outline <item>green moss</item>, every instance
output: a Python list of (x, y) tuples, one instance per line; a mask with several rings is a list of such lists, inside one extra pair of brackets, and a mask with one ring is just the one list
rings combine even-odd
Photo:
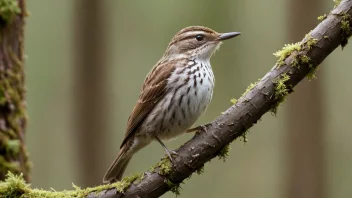
[(306, 76), (307, 79), (311, 81), (312, 80), (317, 78), (316, 76), (316, 72), (318, 69), (318, 67), (313, 67), (311, 58), (306, 55), (302, 55), (301, 57), (300, 55), (300, 62), (304, 64), (308, 64), (309, 69), (310, 69)]
[(169, 158), (166, 157), (164, 158), (159, 162), (158, 162), (157, 166), (159, 169), (159, 174), (162, 175), (166, 176), (170, 174), (172, 170), (172, 163), (171, 163)]
[(333, 0), (335, 4), (334, 7), (335, 9), (341, 2), (341, 0)]
[(351, 19), (350, 15), (346, 14), (345, 13), (342, 17), (341, 24), (341, 45), (342, 49), (348, 44), (348, 40), (352, 35), (352, 29), (351, 22), (350, 24)]
[(143, 179), (144, 175), (143, 173), (136, 173), (136, 174), (129, 176), (125, 176), (121, 181), (110, 184), (102, 185), (94, 187), (83, 189), (80, 188), (80, 187), (73, 185), (74, 191), (67, 191), (64, 193), (70, 193), (68, 194), (73, 195), (79, 197), (86, 197), (88, 194), (93, 193), (97, 194), (101, 192), (102, 191), (114, 188), (116, 188), (116, 190), (122, 193), (132, 184), (135, 182), (137, 182)]
[(280, 76), (282, 77), (278, 79), (275, 84), (276, 84), (275, 91), (275, 99), (279, 99), (285, 97), (287, 94), (288, 96), (288, 89), (285, 83), (291, 78), (285, 73)]
[(236, 104), (238, 100), (234, 98), (229, 101), (234, 105), (235, 104)]
[[(313, 67), (311, 58), (308, 56), (304, 54), (297, 53), (292, 61), (291, 65), (295, 67), (300, 67), (300, 65), (304, 64), (309, 66), (310, 70), (306, 77), (310, 80), (316, 78), (315, 74), (317, 69)], [(310, 49), (317, 44), (318, 40), (312, 37), (310, 33), (306, 35), (305, 40), (305, 45), (297, 47), (292, 46), (285, 49), (284, 48), (284, 52), (277, 52), (278, 57), (281, 53), (285, 56), (288, 54), (292, 54), (286, 51), (294, 50), (297, 50), (298, 53), (300, 49), (301, 51), (303, 47), (306, 48)], [(284, 83), (285, 82), (289, 79), (287, 75), (285, 74), (287, 76), (283, 76), (282, 80), (284, 80), (284, 82), (280, 81), (277, 82), (276, 91), (276, 99), (281, 98), (280, 96), (285, 95)], [(272, 110), (273, 113), (276, 114), (277, 108), (279, 106), (275, 106)], [(282, 101), (279, 102), (283, 102), (283, 99)]]
[(306, 55), (302, 55), (298, 58), (300, 58), (300, 62), (304, 64), (308, 64), (307, 63), (309, 64), (311, 62), (311, 58)]
[(101, 191), (116, 188), (118, 191), (123, 193), (125, 189), (129, 187), (132, 183), (139, 180), (143, 178), (143, 174), (137, 174), (127, 177), (123, 178), (120, 182), (109, 184), (97, 186), (92, 188), (88, 188), (82, 189), (74, 184), (73, 186), (74, 190), (69, 190), (71, 191), (66, 190), (59, 192), (53, 191), (47, 191), (39, 189), (30, 189), (28, 183), (27, 185), (23, 178), (21, 174), (17, 176), (9, 172), (4, 182), (0, 182), (0, 197), (6, 197), (10, 198), (15, 197), (19, 197), (32, 198), (40, 198), (38, 197), (45, 198), (71, 198), (75, 197), (78, 198), (85, 197), (91, 193), (100, 193)]
[(317, 44), (318, 39), (313, 38), (310, 33), (306, 35), (306, 40), (307, 46), (309, 50), (314, 46)]
[[(10, 139), (9, 137), (13, 136), (13, 134), (9, 135), (0, 135), (0, 150), (3, 150), (1, 151), (7, 154), (3, 156), (5, 156), (8, 158), (15, 157), (13, 156), (18, 156), (20, 152), (21, 147), (20, 140), (16, 139)], [(10, 130), (8, 131), (12, 133), (12, 130)], [(5, 175), (7, 172), (8, 171), (5, 171)], [(10, 159), (9, 161), (11, 161)]]
[(20, 141), (16, 139), (14, 140), (8, 140), (7, 139), (5, 148), (6, 150), (6, 154), (7, 152), (10, 156), (11, 155), (15, 156), (19, 154), (20, 150)]
[(155, 171), (157, 164), (156, 165), (152, 165), (148, 170), (148, 172), (152, 173), (155, 172)]
[(302, 61), (305, 62), (304, 58), (307, 58), (304, 56), (302, 56), (297, 53), (301, 51), (303, 47), (310, 49), (317, 44), (318, 40), (318, 39), (313, 38), (311, 35), (311, 33), (307, 33), (309, 34), (306, 34), (304, 46), (301, 42), (298, 42), (294, 44), (287, 44), (280, 50), (274, 53), (275, 56), (279, 58), (277, 61), (276, 66), (279, 67), (283, 65), (284, 64), (284, 60), (292, 54), (294, 53), (292, 52), (297, 52), (294, 57), (291, 64), (292, 66), (299, 67), (299, 66)]
[(170, 189), (171, 193), (172, 192), (177, 196), (181, 195), (180, 194), (180, 190), (181, 190), (180, 184), (176, 184), (169, 180), (166, 180), (166, 183)]
[(0, 105), (2, 105), (6, 104), (7, 98), (6, 100), (5, 91), (3, 88), (4, 87), (0, 87)]
[(294, 44), (285, 44), (285, 46), (280, 50), (274, 53), (273, 55), (279, 58), (277, 61), (277, 67), (279, 67), (283, 65), (284, 64), (284, 60), (289, 56), (295, 51), (300, 51), (301, 49), (301, 44), (302, 43), (298, 42)]
[(289, 89), (286, 83), (290, 78), (286, 73), (283, 73), (275, 82), (275, 100), (277, 101), (275, 105), (271, 108), (271, 111), (275, 116), (277, 113), (278, 108), (282, 102), (284, 102), (285, 99), (289, 92)]
[(247, 143), (248, 141), (247, 135), (248, 131), (248, 130), (244, 132), (241, 136), (240, 142), (241, 140), (243, 143)]
[(327, 18), (327, 15), (325, 14), (323, 15), (318, 17), (317, 19), (320, 21), (322, 21)]
[[(123, 193), (133, 182), (142, 180), (144, 176), (144, 174), (136, 173), (138, 174), (133, 174), (135, 175), (125, 177), (119, 182), (114, 183), (113, 185), (119, 192)], [(101, 189), (97, 191), (105, 190), (103, 185), (102, 189)]]
[(244, 96), (249, 92), (256, 86), (258, 82), (254, 82), (256, 83), (252, 83), (247, 87), (246, 91), (240, 96), (243, 97)]
[(4, 156), (0, 156), (0, 174), (5, 175), (8, 171), (15, 172), (20, 172), (20, 167), (18, 163), (17, 162), (13, 162), (5, 159)]
[(12, 174), (13, 173), (9, 172), (5, 181), (0, 183), (0, 193), (1, 197), (10, 198), (21, 197), (21, 195), (28, 191), (29, 185), (27, 184), (26, 183), (23, 178), (22, 175), (17, 176)]
[(227, 157), (229, 156), (230, 150), (231, 149), (230, 144), (229, 144), (225, 146), (221, 149), (220, 150), (217, 156), (218, 156), (219, 159), (224, 161), (225, 162)]
[(308, 65), (309, 69), (310, 69), (308, 74), (306, 76), (307, 79), (310, 80), (316, 79), (316, 75), (317, 67), (313, 67), (312, 61), (311, 58), (306, 55), (299, 55), (293, 60), (292, 65), (298, 67), (298, 69), (300, 64), (304, 64)]
[(318, 66), (315, 68), (310, 67), (310, 71), (309, 72), (306, 76), (306, 78), (310, 81), (317, 78), (316, 75), (317, 69), (318, 71)]
[[(0, 163), (2, 173), (6, 173), (10, 171), (16, 174), (23, 172), (26, 176), (30, 168), (30, 164), (28, 161), (27, 153), (24, 146), (21, 145), (21, 137), (20, 137), (27, 120), (26, 107), (24, 100), (24, 94), (25, 92), (23, 75), (23, 64), (18, 57), (13, 51), (11, 47), (5, 47), (6, 52), (9, 56), (10, 60), (7, 64), (4, 69), (0, 71), (0, 107), (2, 111), (0, 115), (0, 119), (4, 125), (0, 130), (0, 151), (4, 156)], [(23, 165), (18, 163), (18, 158), (22, 158)], [(15, 164), (18, 167), (13, 168)], [(7, 167), (12, 169), (3, 169)]]
[[(165, 157), (155, 165), (150, 168), (149, 169), (150, 172), (155, 172), (157, 169), (159, 174), (164, 176), (168, 176), (171, 174), (172, 168), (172, 164), (169, 158), (167, 157)], [(171, 192), (172, 192), (178, 196), (179, 194), (180, 196), (180, 184), (177, 184), (173, 183), (170, 179), (166, 179), (165, 182), (169, 187)]]
[(155, 170), (158, 170), (158, 172), (161, 176), (162, 175), (166, 176), (170, 174), (172, 170), (172, 164), (169, 158), (167, 157), (162, 158), (157, 164), (156, 164), (152, 166), (147, 170), (152, 173), (153, 172), (155, 172)]
[(39, 189), (28, 189), (28, 192), (21, 196), (24, 198), (81, 198), (85, 197), (81, 195), (76, 191), (67, 191), (65, 190), (60, 192), (54, 191), (47, 191)]
[(204, 173), (204, 165), (202, 166), (198, 169), (196, 171), (197, 174), (200, 175), (203, 173)]
[(10, 21), (15, 15), (20, 13), (21, 11), (21, 9), (19, 8), (17, 0), (0, 0), (0, 16), (1, 20), (5, 22), (6, 23), (10, 22)]
[(293, 59), (291, 64), (293, 68), (294, 67), (297, 67), (299, 70), (300, 66), (299, 62), (300, 64), (299, 59), (295, 58), (296, 59)]

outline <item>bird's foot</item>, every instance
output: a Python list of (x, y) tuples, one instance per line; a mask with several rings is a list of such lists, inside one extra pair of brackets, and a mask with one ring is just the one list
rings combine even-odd
[(171, 162), (173, 162), (173, 160), (172, 155), (176, 155), (176, 156), (178, 155), (177, 152), (173, 151), (170, 151), (166, 146), (158, 137), (158, 136), (155, 135), (155, 138), (160, 144), (164, 149)]
[(196, 134), (198, 134), (202, 132), (208, 133), (207, 132), (207, 126), (210, 124), (204, 124), (206, 125), (202, 125), (189, 129), (186, 131), (187, 133), (196, 132)]
[(177, 152), (172, 150), (173, 151), (171, 151), (166, 148), (165, 150), (168, 157), (173, 164), (174, 159), (173, 161), (173, 157), (179, 156), (178, 155), (178, 153)]

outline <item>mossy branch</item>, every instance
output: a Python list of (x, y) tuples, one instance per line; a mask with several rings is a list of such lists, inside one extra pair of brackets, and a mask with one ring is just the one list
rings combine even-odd
[(85, 189), (81, 189), (76, 186), (74, 191), (53, 192), (31, 189), (20, 178), (10, 174), (7, 181), (0, 184), (0, 193), (12, 192), (16, 195), (21, 195), (24, 197), (66, 197), (116, 198), (121, 197), (158, 197), (170, 190), (178, 194), (180, 193), (180, 185), (185, 179), (190, 177), (194, 172), (201, 173), (205, 163), (218, 156), (222, 159), (228, 155), (228, 145), (234, 140), (245, 135), (248, 129), (254, 125), (265, 113), (270, 112), (276, 113), (280, 104), (292, 91), (295, 86), (306, 77), (312, 77), (319, 64), (334, 50), (340, 45), (345, 46), (352, 33), (351, 21), (352, 11), (352, 0), (345, 0), (341, 1), (336, 1), (337, 4), (330, 14), (326, 15), (314, 30), (313, 30), (300, 42), (293, 45), (286, 45), (283, 50), (274, 54), (280, 57), (275, 65), (265, 76), (255, 83), (251, 84), (246, 93), (237, 100), (232, 100), (233, 105), (212, 122), (203, 127), (202, 131), (197, 133), (193, 138), (176, 150), (178, 154), (172, 163), (166, 158), (144, 173), (124, 178), (121, 182)]
[(24, 178), (28, 181), (29, 179), (29, 164), (24, 142), (24, 135), (27, 117), (26, 114), (24, 72), (24, 52), (23, 54), (24, 46), (24, 35), (23, 31), (24, 27), (25, 9), (24, 0), (0, 0), (0, 180), (4, 179), (8, 171), (18, 174), (23, 173)]

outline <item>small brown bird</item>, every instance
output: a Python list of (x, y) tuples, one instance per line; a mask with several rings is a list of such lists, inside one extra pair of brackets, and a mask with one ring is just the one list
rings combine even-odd
[(104, 183), (110, 183), (120, 180), (132, 156), (138, 151), (156, 139), (162, 145), (171, 160), (172, 160), (170, 152), (166, 147), (161, 140), (167, 140), (185, 133), (195, 122), (206, 109), (211, 100), (214, 86), (214, 77), (210, 63), (210, 59), (212, 55), (220, 46), (222, 41), (228, 39), (238, 36), (240, 32), (219, 33), (206, 27), (198, 26), (192, 26), (183, 29), (176, 34), (169, 44), (164, 55), (152, 69), (145, 79), (139, 99), (132, 112), (128, 120), (126, 133), (116, 158), (106, 173), (103, 180)]

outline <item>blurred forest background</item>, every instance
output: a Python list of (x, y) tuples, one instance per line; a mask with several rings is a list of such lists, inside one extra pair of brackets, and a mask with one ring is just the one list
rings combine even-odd
[[(28, 92), (29, 123), (27, 141), (30, 158), (34, 165), (32, 171), (32, 186), (46, 189), (53, 188), (57, 190), (71, 189), (72, 183), (82, 187), (100, 184), (103, 175), (117, 153), (123, 137), (127, 119), (138, 97), (145, 76), (162, 55), (173, 35), (185, 26), (200, 25), (209, 27), (219, 32), (240, 31), (242, 35), (225, 43), (211, 60), (216, 79), (216, 85), (213, 100), (207, 112), (196, 124), (203, 124), (212, 120), (231, 105), (230, 99), (239, 97), (250, 83), (262, 77), (274, 64), (276, 59), (272, 54), (285, 44), (299, 41), (319, 23), (317, 17), (329, 12), (333, 5), (332, 0), (283, 0), (249, 1), (232, 0), (216, 1), (166, 1), (160, 0), (148, 1), (86, 0), (49, 0), (43, 1), (27, 0), (30, 15), (27, 19), (26, 30), (26, 77)], [(282, 197), (343, 198), (352, 196), (351, 119), (352, 106), (350, 102), (352, 78), (351, 59), (352, 47), (348, 44), (344, 50), (337, 49), (322, 64), (317, 74), (318, 80), (301, 82), (279, 110), (277, 117), (268, 113), (250, 131), (247, 144), (237, 140), (231, 144), (231, 153), (226, 162), (215, 159), (205, 165), (205, 172), (201, 175), (194, 175), (182, 185), (181, 197), (265, 197), (278, 198)], [(157, 143), (153, 143), (133, 158), (125, 174), (143, 172), (165, 155), (164, 151)], [(166, 144), (173, 150), (193, 136), (186, 135)], [(170, 191), (163, 197), (175, 197)]]

